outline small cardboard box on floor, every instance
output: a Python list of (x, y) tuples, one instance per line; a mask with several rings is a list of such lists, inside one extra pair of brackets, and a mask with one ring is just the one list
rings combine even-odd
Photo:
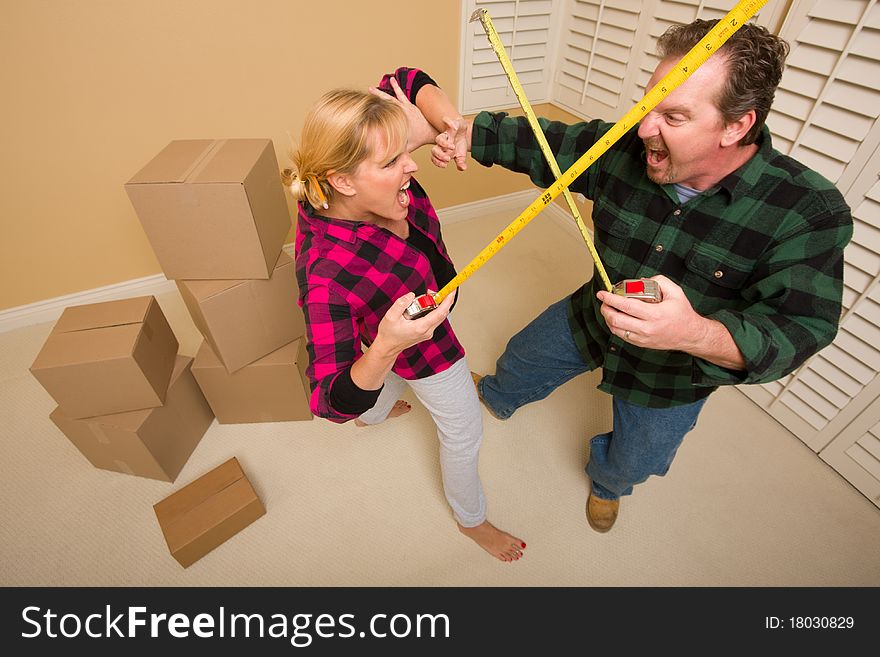
[(161, 406), (164, 401), (178, 348), (178, 342), (154, 296), (134, 298), (69, 307), (64, 310), (31, 367), (30, 371), (70, 418), (80, 418)]
[(224, 140), (176, 140), (169, 144), (124, 185), (127, 193), (166, 277), (172, 279), (266, 279), (271, 275), (291, 224), (272, 142), (268, 139), (228, 139)]
[(298, 289), (293, 258), (282, 251), (270, 279), (176, 281), (179, 291), (196, 325), (229, 373), (233, 372), (261, 358), (300, 337), (305, 333), (303, 314), (297, 303)]
[(206, 340), (202, 344), (193, 363), (193, 373), (220, 424), (312, 420), (312, 415), (309, 406), (309, 386), (304, 373), (309, 361), (304, 336), (231, 374), (227, 371)]
[(175, 479), (213, 421), (214, 416), (191, 372), (192, 358), (178, 355), (164, 405), (160, 407), (80, 419), (74, 419), (67, 416), (60, 406), (49, 417), (90, 462), (97, 468), (171, 482)]
[(240, 466), (238, 460), (234, 457), (153, 506), (156, 516), (171, 554), (183, 567), (187, 567), (265, 514), (265, 508)]

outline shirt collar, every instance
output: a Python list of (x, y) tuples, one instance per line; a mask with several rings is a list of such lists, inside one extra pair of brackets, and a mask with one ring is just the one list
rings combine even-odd
[[(730, 201), (733, 202), (748, 194), (763, 174), (773, 153), (771, 136), (766, 124), (762, 128), (756, 141), (758, 149), (752, 157), (743, 165), (723, 178), (716, 184), (703, 193), (709, 196), (713, 195), (722, 190), (726, 192)], [(678, 196), (673, 184), (661, 185), (666, 190), (668, 197), (678, 204)]]
[(758, 149), (752, 157), (744, 164), (721, 180), (717, 186), (727, 191), (732, 202), (749, 194), (766, 170), (773, 151), (771, 135), (766, 124), (762, 128), (756, 141)]
[(311, 206), (303, 202), (298, 202), (298, 211), (300, 220), (305, 222), (313, 233), (330, 236), (335, 239), (351, 243), (356, 243), (358, 232), (362, 227), (371, 225), (364, 222), (335, 219), (318, 214)]

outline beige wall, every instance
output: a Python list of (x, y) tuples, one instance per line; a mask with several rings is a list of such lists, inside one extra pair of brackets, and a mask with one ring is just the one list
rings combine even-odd
[[(458, 1), (408, 0), (404, 15), (399, 0), (330, 3), (293, 0), (76, 0), (1, 0), (4, 14), (0, 29), (0, 143), (2, 239), (0, 243), (0, 310), (159, 273), (160, 269), (123, 189), (124, 182), (173, 138), (270, 137), (282, 166), (286, 164), (288, 132), (296, 136), (308, 106), (325, 90), (339, 86), (365, 87), (399, 64), (427, 69), (455, 100), (458, 96), (460, 20)], [(474, 164), (466, 175), (434, 169), (422, 152), (420, 178), (440, 208), (529, 188), (526, 177)], [(407, 29), (422, 18), (426, 30)]]

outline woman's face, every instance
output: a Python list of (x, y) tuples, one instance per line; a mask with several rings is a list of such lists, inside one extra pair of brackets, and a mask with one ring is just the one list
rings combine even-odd
[(405, 220), (411, 199), (408, 190), (410, 178), (418, 169), (417, 165), (405, 148), (405, 143), (389, 147), (385, 136), (380, 130), (374, 130), (371, 136), (371, 155), (361, 163), (350, 177), (351, 183), (356, 193), (351, 200), (358, 219), (374, 222), (378, 219), (396, 221)]

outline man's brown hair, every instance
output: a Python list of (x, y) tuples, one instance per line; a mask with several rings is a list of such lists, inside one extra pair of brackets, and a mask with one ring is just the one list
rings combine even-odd
[[(722, 56), (726, 60), (727, 80), (715, 101), (726, 123), (733, 122), (753, 108), (756, 113), (756, 122), (741, 140), (740, 145), (751, 144), (755, 142), (765, 122), (774, 98), (775, 91), (781, 79), (789, 46), (787, 42), (758, 25), (747, 23), (739, 28), (724, 44), (715, 56)], [(686, 25), (674, 25), (667, 29), (658, 41), (658, 53), (662, 59), (683, 56), (701, 40), (719, 20), (698, 20)]]

